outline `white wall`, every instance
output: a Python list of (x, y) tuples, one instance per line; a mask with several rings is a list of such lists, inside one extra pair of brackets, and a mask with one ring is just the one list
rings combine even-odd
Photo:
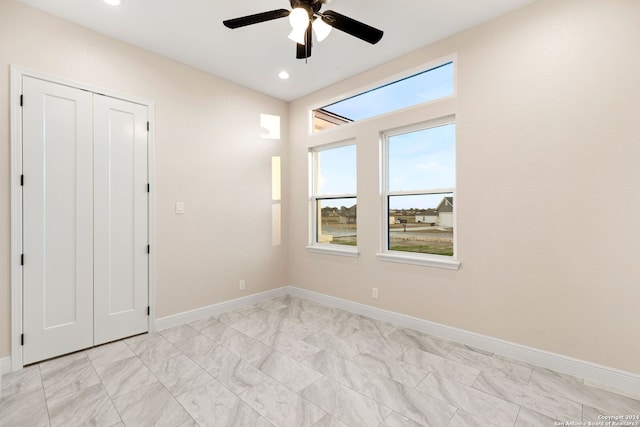
[[(64, 21), (11, 0), (0, 0), (0, 83), (0, 138), (0, 338), (0, 358), (10, 355), (10, 252), (9, 248), (10, 220), (9, 65), (13, 64), (137, 97), (155, 101), (156, 152), (157, 248), (157, 316), (162, 317), (282, 286), (288, 280), (285, 245), (272, 246), (271, 156), (285, 156), (287, 117), (287, 105), (282, 102)], [(282, 115), (283, 139), (278, 141), (260, 139), (260, 113)], [(173, 209), (176, 201), (185, 202), (185, 215), (176, 215)], [(237, 285), (240, 279), (246, 280), (247, 291), (240, 292)]]
[[(292, 103), (290, 110), (290, 277), (292, 285), (635, 373), (640, 373), (640, 340), (638, 334), (640, 291), (640, 170), (639, 163), (640, 75), (640, 3), (636, 0), (541, 0), (525, 8), (402, 57)], [(457, 198), (459, 271), (381, 262), (374, 257), (381, 247), (382, 215), (379, 190), (379, 131), (453, 112), (457, 115)], [(356, 138), (358, 159), (358, 240), (361, 256), (355, 259), (305, 252), (308, 237), (307, 147), (347, 139)], [(307, 135), (307, 108), (449, 54), (457, 53), (457, 99), (425, 106), (321, 134)], [(605, 206), (616, 206), (616, 216), (601, 215)], [(371, 300), (371, 287), (379, 287), (380, 300)]]

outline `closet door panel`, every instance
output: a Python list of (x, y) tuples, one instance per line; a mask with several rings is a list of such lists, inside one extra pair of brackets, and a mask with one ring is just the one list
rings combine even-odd
[(95, 228), (94, 254), (94, 289), (95, 295), (94, 310), (94, 341), (95, 345), (148, 331), (148, 261), (147, 246), (148, 242), (147, 143), (147, 108), (141, 105), (100, 95), (94, 95), (94, 222)]
[(25, 76), (23, 80), (24, 105), (23, 110), (23, 249), (24, 255), (23, 280), (23, 331), (25, 339), (23, 350), (23, 363), (28, 364), (91, 346), (93, 342), (93, 244), (92, 163), (92, 95), (85, 91)]

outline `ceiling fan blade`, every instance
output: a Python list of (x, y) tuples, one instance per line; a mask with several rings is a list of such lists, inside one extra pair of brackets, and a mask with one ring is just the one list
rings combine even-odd
[(305, 45), (296, 44), (296, 59), (305, 59), (311, 57), (312, 41), (312, 28), (310, 24), (305, 33)]
[(223, 24), (228, 28), (233, 29), (255, 24), (272, 20), (287, 17), (290, 13), (290, 11), (285, 9), (279, 9), (270, 11), (246, 16), (227, 20), (223, 21)]
[(380, 41), (383, 35), (383, 31), (333, 11), (329, 10), (322, 13), (321, 17), (324, 22), (333, 27), (346, 33), (372, 44), (375, 44)]

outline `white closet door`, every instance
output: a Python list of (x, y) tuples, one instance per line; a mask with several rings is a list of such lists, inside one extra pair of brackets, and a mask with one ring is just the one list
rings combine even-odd
[(93, 344), (93, 179), (92, 176), (92, 93), (32, 78), (24, 77), (23, 82), (23, 172), (24, 176), (23, 199), (23, 249), (24, 255), (23, 280), (23, 330), (24, 336), (23, 363), (27, 364), (89, 347)]
[(99, 95), (94, 95), (94, 268), (94, 345), (148, 331), (148, 252), (148, 224), (147, 107), (137, 104)]

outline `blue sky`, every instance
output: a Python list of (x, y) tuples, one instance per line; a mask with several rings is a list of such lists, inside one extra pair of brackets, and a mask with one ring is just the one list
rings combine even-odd
[(324, 107), (325, 110), (352, 120), (356, 121), (426, 102), (453, 94), (453, 62), (444, 65), (393, 83), (369, 91)]
[[(455, 188), (455, 124), (449, 124), (404, 134), (389, 137), (389, 191), (404, 191)], [(339, 195), (357, 193), (356, 166), (356, 145), (349, 145), (342, 147), (320, 151), (318, 164), (319, 170), (318, 195)], [(391, 209), (414, 208), (424, 209), (436, 207), (447, 193), (436, 195), (391, 197)], [(344, 204), (345, 200), (336, 200), (334, 205), (338, 207)], [(331, 202), (326, 202), (325, 206), (334, 206)]]

